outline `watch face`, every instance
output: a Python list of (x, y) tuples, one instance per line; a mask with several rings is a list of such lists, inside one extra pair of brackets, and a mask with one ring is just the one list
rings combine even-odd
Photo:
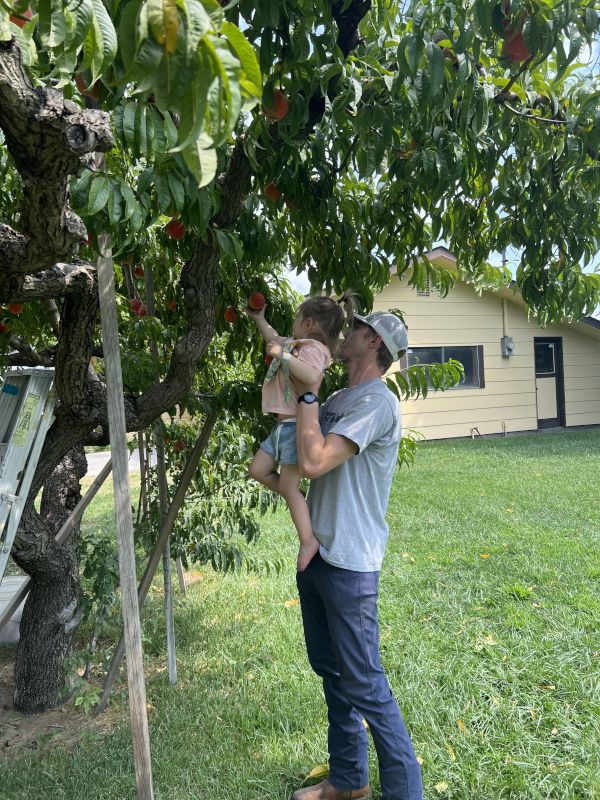
[(311, 392), (307, 392), (305, 393), (299, 397), (299, 402), (306, 402), (307, 404), (311, 404), (315, 402), (317, 400), (317, 396), (313, 393)]

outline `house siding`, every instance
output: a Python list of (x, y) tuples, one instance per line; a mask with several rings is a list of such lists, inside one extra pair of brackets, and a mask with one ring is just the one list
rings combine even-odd
[(433, 290), (429, 297), (420, 296), (403, 280), (393, 275), (389, 285), (375, 298), (373, 310), (401, 309), (409, 328), (409, 347), (468, 345), (483, 345), (485, 387), (432, 392), (426, 398), (402, 402), (404, 428), (419, 431), (428, 439), (471, 436), (475, 427), (482, 434), (536, 430), (538, 426), (534, 361), (534, 337), (562, 337), (563, 350), (566, 426), (600, 424), (600, 341), (576, 330), (567, 324), (543, 328), (528, 320), (522, 306), (507, 299), (507, 335), (512, 336), (516, 353), (508, 358), (501, 356), (500, 341), (503, 334), (502, 298), (489, 292), (478, 295), (471, 287), (459, 282), (446, 298), (442, 299)]

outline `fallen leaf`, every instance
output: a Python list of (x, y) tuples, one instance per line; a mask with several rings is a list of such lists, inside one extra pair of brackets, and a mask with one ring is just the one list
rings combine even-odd
[(418, 756), (416, 756), (416, 760), (417, 760), (420, 766), (422, 766), (424, 762), (424, 760), (422, 757)]
[(507, 513), (513, 513), (513, 508), (509, 506), (508, 508), (507, 506), (507, 510), (506, 508)]
[(434, 787), (437, 793), (440, 794), (444, 793), (449, 787), (448, 783), (444, 781), (437, 783)]
[(455, 762), (457, 759), (456, 754), (452, 746), (445, 742), (445, 746), (449, 754), (451, 761)]
[(498, 641), (494, 639), (494, 638), (491, 634), (485, 636), (484, 639), (485, 643), (491, 645), (497, 645)]
[(551, 691), (556, 689), (556, 686), (551, 684), (539, 684), (539, 688), (543, 690), (547, 690)]
[(329, 774), (329, 768), (328, 764), (319, 764), (311, 769), (309, 773), (306, 775), (306, 779), (319, 778), (326, 778)]
[(295, 606), (299, 604), (299, 600), (297, 598), (293, 598), (284, 602), (284, 606), (286, 607), (290, 607)]
[(467, 729), (463, 721), (459, 718), (456, 721), (460, 731), (464, 734), (466, 735), (467, 733)]
[(551, 735), (554, 735), (558, 734), (558, 730), (555, 726), (551, 731)]
[(529, 712), (533, 720), (534, 719), (535, 720), (538, 715), (538, 713), (536, 709), (535, 708), (531, 708), (530, 707)]
[(487, 559), (490, 557), (488, 553), (480, 553), (479, 556), (482, 559)]

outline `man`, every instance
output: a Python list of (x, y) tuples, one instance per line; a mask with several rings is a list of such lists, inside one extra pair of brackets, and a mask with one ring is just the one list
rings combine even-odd
[(320, 410), (315, 386), (300, 396), (297, 420), (300, 473), (312, 480), (308, 499), (314, 531), (321, 548), (305, 571), (296, 573), (308, 656), (313, 670), (322, 678), (328, 713), (329, 778), (318, 785), (297, 790), (291, 800), (355, 800), (372, 796), (368, 783), (366, 719), (377, 751), (383, 800), (422, 800), (421, 773), (404, 722), (380, 663), (377, 608), (378, 578), (388, 533), (385, 517), (401, 433), (399, 402), (380, 378), (407, 349), (406, 328), (395, 315), (379, 311), (363, 317), (355, 316), (354, 327), (342, 346), (341, 356), (348, 369), (348, 387), (333, 394)]

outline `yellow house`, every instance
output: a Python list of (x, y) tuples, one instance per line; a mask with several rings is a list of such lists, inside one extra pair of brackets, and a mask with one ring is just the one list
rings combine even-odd
[[(576, 322), (543, 327), (527, 319), (525, 306), (519, 293), (510, 288), (478, 295), (472, 287), (457, 280), (455, 287), (444, 300), (435, 291), (419, 292), (408, 285), (408, 278), (392, 275), (390, 283), (375, 299), (373, 311), (400, 308), (405, 315), (409, 337), (409, 353), (402, 364), (441, 362), (451, 358), (459, 360), (465, 366), (465, 381), (458, 387), (442, 392), (430, 392), (427, 397), (402, 402), (403, 428), (419, 431), (428, 439), (441, 439), (560, 427), (574, 427), (600, 424), (600, 320), (588, 317)], [(439, 247), (427, 255), (433, 263), (452, 270), (457, 260), (447, 248)]]

